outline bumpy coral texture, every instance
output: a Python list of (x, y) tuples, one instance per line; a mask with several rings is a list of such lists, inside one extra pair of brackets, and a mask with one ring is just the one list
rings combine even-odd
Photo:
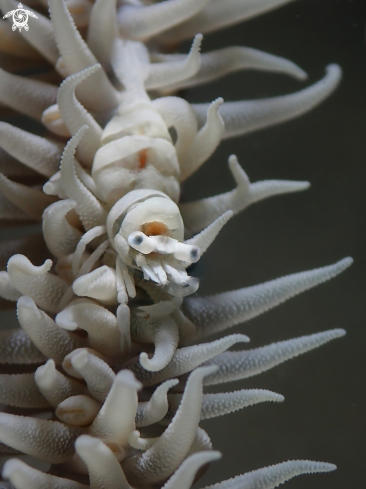
[[(49, 15), (45, 0), (33, 0), (27, 7), (38, 16), (29, 20), (29, 31), (11, 31), (11, 21), (0, 21), (1, 36), (0, 103), (5, 107), (41, 122), (47, 130), (42, 138), (2, 121), (0, 125), (1, 164), (0, 187), (0, 218), (9, 223), (42, 221), (47, 251), (37, 236), (3, 244), (2, 257), (11, 255), (6, 271), (0, 272), (0, 293), (5, 307), (16, 301), (20, 329), (1, 332), (0, 363), (18, 373), (0, 375), (0, 402), (7, 406), (0, 414), (0, 449), (3, 454), (27, 454), (53, 466), (46, 474), (13, 457), (5, 463), (1, 487), (21, 489), (119, 489), (153, 487), (188, 489), (207, 465), (221, 457), (219, 452), (213, 451), (208, 434), (199, 427), (200, 420), (221, 416), (259, 402), (283, 402), (281, 394), (259, 389), (204, 394), (203, 387), (248, 378), (345, 334), (340, 328), (252, 349), (229, 352), (231, 345), (250, 341), (244, 334), (231, 334), (211, 342), (208, 337), (254, 317), (290, 298), (339, 274), (353, 261), (349, 258), (319, 269), (297, 273), (248, 288), (206, 297), (187, 297), (198, 290), (199, 281), (185, 270), (200, 258), (229, 219), (253, 203), (270, 196), (307, 189), (308, 182), (266, 181), (251, 183), (233, 154), (228, 163), (236, 184), (231, 192), (179, 205), (180, 184), (195, 172), (213, 153), (222, 140), (285, 121), (309, 111), (334, 91), (342, 75), (339, 66), (328, 65), (324, 79), (294, 94), (268, 99), (224, 103), (220, 98), (209, 104), (190, 104), (175, 95), (178, 89), (199, 85), (238, 70), (253, 69), (276, 72), (304, 80), (307, 74), (289, 60), (238, 45), (199, 55), (202, 35), (259, 15), (289, 2), (284, 0), (168, 0), (161, 2), (133, 0), (49, 0)], [(335, 470), (334, 464), (297, 460), (253, 471), (210, 487), (217, 489), (271, 489), (299, 474)], [(171, 54), (179, 41), (195, 37), (189, 55)], [(3, 14), (18, 7), (14, 0), (0, 0)], [(28, 66), (39, 68), (39, 75), (15, 74)]]

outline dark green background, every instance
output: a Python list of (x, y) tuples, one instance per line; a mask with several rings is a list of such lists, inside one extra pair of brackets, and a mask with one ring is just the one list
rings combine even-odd
[[(295, 91), (323, 77), (326, 64), (337, 62), (345, 72), (340, 87), (325, 103), (305, 116), (285, 124), (224, 142), (216, 153), (184, 187), (184, 197), (188, 200), (223, 192), (234, 187), (227, 166), (227, 156), (235, 153), (252, 181), (274, 178), (311, 181), (311, 189), (305, 192), (270, 199), (257, 204), (231, 220), (199, 264), (195, 273), (201, 277), (200, 294), (213, 293), (256, 284), (282, 275), (329, 264), (349, 255), (356, 259), (352, 268), (336, 278), (231, 331), (248, 333), (253, 347), (337, 327), (347, 328), (347, 336), (284, 364), (262, 375), (245, 381), (228, 384), (226, 390), (245, 388), (265, 388), (284, 394), (285, 402), (281, 404), (261, 404), (227, 416), (202, 423), (212, 438), (214, 448), (222, 451), (223, 459), (212, 465), (197, 487), (220, 481), (247, 471), (291, 459), (306, 459), (333, 462), (339, 467), (335, 473), (303, 476), (286, 483), (286, 488), (357, 489), (365, 485), (364, 465), (366, 452), (365, 431), (366, 266), (365, 232), (366, 200), (366, 52), (365, 40), (366, 6), (364, 1), (332, 0), (300, 0), (261, 17), (204, 38), (203, 52), (229, 45), (245, 45), (289, 58), (308, 72), (310, 81), (303, 84), (284, 76), (250, 72), (242, 72), (185, 94), (191, 102), (207, 102), (219, 96), (229, 101), (273, 96)], [(224, 391), (222, 384), (215, 390)]]

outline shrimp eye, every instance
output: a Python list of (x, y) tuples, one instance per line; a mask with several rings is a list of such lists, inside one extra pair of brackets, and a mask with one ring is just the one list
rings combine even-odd
[(191, 250), (190, 255), (191, 259), (190, 261), (194, 262), (198, 260), (199, 256), (199, 249), (197, 247), (193, 247)]
[(143, 241), (144, 240), (143, 236), (139, 235), (137, 235), (132, 239), (134, 240), (132, 240), (135, 245), (140, 245)]
[(148, 254), (155, 250), (155, 246), (151, 239), (144, 234), (144, 233), (137, 231), (132, 233), (131, 233), (128, 238), (128, 242), (131, 247), (140, 252), (144, 254)]
[(176, 259), (193, 263), (198, 261), (201, 255), (201, 252), (198, 246), (186, 245), (188, 244), (182, 243), (177, 243), (177, 244), (173, 253)]

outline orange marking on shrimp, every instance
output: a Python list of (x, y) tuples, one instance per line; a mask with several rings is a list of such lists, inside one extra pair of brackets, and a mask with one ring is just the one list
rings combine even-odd
[(139, 157), (139, 165), (140, 169), (144, 169), (146, 165), (147, 161), (147, 149), (143, 149), (137, 154), (139, 154), (138, 159)]
[(143, 224), (142, 228), (142, 232), (147, 236), (152, 236), (163, 235), (168, 236), (169, 232), (167, 227), (164, 223), (157, 221), (147, 223)]

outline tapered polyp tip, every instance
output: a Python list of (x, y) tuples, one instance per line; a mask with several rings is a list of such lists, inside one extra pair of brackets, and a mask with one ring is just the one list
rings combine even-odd
[(198, 462), (203, 465), (203, 464), (211, 462), (218, 460), (222, 458), (222, 456), (221, 452), (217, 451), (203, 451), (201, 452), (195, 453), (186, 459), (186, 463), (190, 463), (189, 462), (194, 460), (194, 459)]
[(9, 460), (5, 462), (2, 472), (2, 476), (6, 479), (10, 479), (15, 473), (17, 473), (22, 470), (24, 463), (19, 460), (14, 458)]
[[(48, 195), (56, 195), (56, 190), (53, 182), (47, 181), (43, 186), (43, 192)], [(42, 215), (42, 219), (45, 219), (49, 214), (46, 209), (43, 213)]]
[(77, 438), (75, 444), (75, 448), (78, 454), (82, 456), (86, 454), (90, 454), (91, 450), (94, 454), (97, 449), (99, 451), (104, 449), (108, 450), (107, 448), (100, 439), (86, 435), (82, 435)]
[(308, 75), (304, 70), (297, 66), (295, 68), (294, 66), (293, 74), (295, 77), (296, 78), (301, 81), (304, 81), (308, 79)]
[(235, 154), (231, 154), (228, 159), (228, 163), (231, 165), (236, 164), (238, 164), (238, 159), (236, 155)]
[(230, 338), (233, 342), (233, 344), (241, 342), (250, 342), (250, 338), (247, 336), (243, 334), (233, 334), (231, 335), (230, 335), (226, 338)]
[(179, 380), (177, 379), (170, 379), (161, 384), (159, 388), (163, 391), (167, 391), (171, 388), (179, 384)]
[(152, 371), (156, 371), (161, 370), (160, 362), (156, 362), (156, 357), (154, 362), (154, 357), (150, 358), (146, 352), (141, 352), (139, 358), (140, 364), (145, 370)]
[(219, 97), (213, 101), (211, 105), (218, 109), (224, 102), (224, 99), (221, 97)]
[(72, 311), (68, 308), (62, 311), (55, 317), (55, 321), (58, 326), (62, 328), (67, 330), (72, 331), (76, 330), (78, 327), (78, 325), (75, 321), (73, 317)]
[(107, 467), (110, 463), (110, 469), (113, 473), (113, 468), (115, 460), (115, 454), (123, 458), (124, 452), (122, 448), (118, 445), (116, 445), (112, 442), (108, 442), (104, 443), (101, 439), (87, 435), (80, 435), (75, 442), (75, 448), (77, 453), (89, 467), (93, 466), (94, 471), (98, 473), (98, 465), (101, 466), (102, 470), (108, 471)]
[(284, 402), (285, 398), (283, 395), (277, 393), (271, 392), (271, 393), (268, 397), (270, 401), (275, 402)]
[[(344, 271), (349, 267), (351, 266), (354, 260), (350, 257), (347, 257), (331, 265), (324, 267), (323, 268), (325, 272), (325, 280), (332, 278), (336, 276)], [(323, 269), (318, 269), (321, 270)]]
[(55, 377), (55, 364), (54, 360), (50, 359), (45, 363), (45, 364), (39, 367), (36, 371), (34, 375), (36, 382), (41, 386), (47, 386), (51, 385)]
[(340, 79), (342, 75), (342, 71), (341, 67), (337, 64), (335, 63), (331, 63), (333, 64), (329, 64), (326, 68), (326, 72), (328, 75), (332, 75), (333, 77), (338, 78)]
[(342, 329), (343, 328), (340, 328), (332, 330), (330, 332), (334, 338), (342, 337), (346, 335), (347, 334), (346, 330)]
[(222, 458), (222, 456), (221, 452), (217, 451), (210, 451), (206, 452), (200, 452), (202, 453), (206, 453), (206, 456), (210, 458), (211, 461), (218, 460)]
[(299, 190), (304, 190), (308, 189), (311, 185), (311, 183), (307, 181), (299, 181), (298, 183), (297, 181), (298, 189)]
[(24, 307), (30, 307), (35, 304), (34, 303), (34, 302), (30, 297), (26, 296), (21, 296), (18, 301), (18, 305)]
[(303, 468), (303, 473), (313, 473), (328, 472), (333, 471), (337, 469), (337, 466), (333, 464), (325, 462), (320, 462), (305, 460), (294, 460), (296, 461), (291, 461), (288, 463), (297, 464)]
[(122, 384), (135, 390), (141, 390), (143, 386), (136, 378), (133, 373), (129, 370), (121, 370), (117, 375), (114, 381)]
[(352, 265), (354, 261), (355, 260), (351, 257), (346, 257), (338, 262), (339, 267), (345, 269)]
[(219, 367), (216, 365), (212, 365), (210, 366), (204, 367), (200, 367), (200, 369), (205, 377), (206, 376), (207, 376), (217, 371), (218, 371)]
[(71, 363), (74, 368), (78, 369), (82, 368), (87, 364), (88, 360), (88, 352), (85, 350), (80, 350), (80, 351), (74, 354), (71, 358)]
[(197, 377), (199, 378), (203, 378), (216, 372), (219, 368), (217, 365), (208, 365), (210, 366), (205, 366), (199, 367), (193, 370), (189, 377), (193, 378)]

